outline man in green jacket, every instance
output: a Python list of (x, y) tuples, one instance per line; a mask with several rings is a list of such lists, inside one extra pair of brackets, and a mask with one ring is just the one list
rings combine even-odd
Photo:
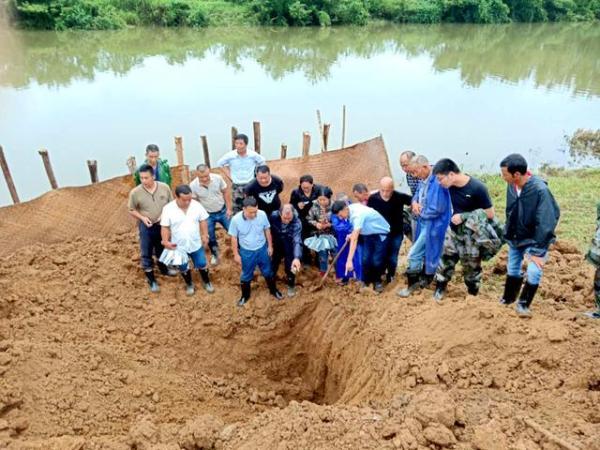
[[(154, 144), (149, 144), (146, 148), (146, 158), (144, 164), (149, 164), (152, 168), (155, 181), (161, 182), (171, 186), (172, 179), (169, 165), (167, 160), (160, 159), (160, 151), (158, 146)], [(141, 184), (139, 170), (134, 173), (134, 178), (136, 186)]]
[(597, 226), (594, 238), (593, 237), (591, 246), (586, 256), (587, 260), (596, 267), (594, 282), (594, 289), (596, 310), (584, 314), (587, 316), (594, 319), (600, 319), (600, 202), (597, 206)]

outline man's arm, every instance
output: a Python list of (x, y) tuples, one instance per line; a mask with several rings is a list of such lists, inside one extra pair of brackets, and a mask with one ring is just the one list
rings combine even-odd
[(356, 228), (349, 236), (349, 250), (346, 265), (346, 274), (354, 270), (353, 262), (353, 258), (356, 251), (357, 246), (358, 238), (360, 234), (360, 228)]
[(227, 213), (227, 217), (230, 218), (232, 215), (232, 196), (231, 189), (228, 184), (227, 187), (224, 189), (222, 191), (224, 197), (226, 208)]
[(141, 215), (138, 211), (134, 209), (131, 209), (128, 211), (130, 215), (139, 220), (143, 223), (148, 227), (152, 227), (152, 223), (151, 221), (148, 217)]
[(485, 209), (484, 210), (486, 214), (487, 218), (491, 220), (492, 219), (495, 217), (495, 211), (493, 205), (492, 207)]
[(208, 224), (207, 220), (201, 220), (199, 226), (200, 224), (200, 231), (202, 242), (205, 248), (208, 249), (209, 236), (208, 235)]
[(272, 237), (271, 233), (270, 228), (265, 228), (264, 232), (267, 241), (268, 251), (269, 256), (272, 256), (273, 252)]
[(235, 236), (231, 236), (231, 244), (232, 250), (234, 257), (234, 261), (239, 264), (241, 264), (241, 258), (239, 253), (238, 242), (238, 238)]
[(161, 233), (162, 245), (166, 248), (172, 250), (176, 248), (178, 246), (175, 244), (170, 242), (171, 236), (170, 227), (165, 226), (161, 226)]

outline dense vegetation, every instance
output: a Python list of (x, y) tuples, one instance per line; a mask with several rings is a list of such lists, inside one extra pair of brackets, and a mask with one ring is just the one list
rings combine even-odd
[(492, 23), (560, 21), (587, 21), (600, 19), (600, 0), (9, 0), (10, 12), (16, 24), (23, 27), (39, 29), (114, 29), (138, 25), (179, 26), (200, 27), (210, 25), (259, 25), (325, 26), (346, 24), (363, 25), (370, 20), (385, 20), (401, 23), (436, 23), (443, 22)]

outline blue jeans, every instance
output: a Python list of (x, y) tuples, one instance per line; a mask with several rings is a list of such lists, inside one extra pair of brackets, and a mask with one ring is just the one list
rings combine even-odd
[[(204, 250), (205, 249), (201, 247), (201, 248), (191, 253), (187, 253), (192, 260), (194, 268), (199, 269), (205, 269), (207, 265), (207, 262)], [(187, 272), (188, 268), (188, 263), (179, 266), (180, 271)]]
[(217, 256), (218, 249), (218, 245), (215, 228), (218, 222), (225, 230), (229, 230), (230, 221), (226, 213), (226, 208), (224, 207), (221, 211), (217, 212), (209, 213), (209, 217), (207, 221), (209, 238), (209, 247), (213, 255)]
[(386, 235), (382, 234), (375, 234), (371, 235), (361, 235), (359, 239), (362, 247), (362, 259), (363, 281), (366, 285), (373, 283), (381, 282), (381, 278), (384, 268), (384, 262), (386, 247)]
[(141, 254), (141, 266), (144, 271), (152, 271), (154, 264), (153, 256), (159, 259), (163, 251), (163, 248), (161, 234), (161, 228), (160, 223), (153, 224), (150, 228), (143, 223), (140, 220), (138, 225), (140, 244)]
[(318, 257), (319, 267), (320, 272), (326, 272), (328, 268), (328, 264), (329, 256), (333, 252), (330, 250), (323, 250), (317, 253)]
[[(525, 257), (529, 255), (529, 247), (516, 248), (509, 244), (509, 248), (507, 268), (507, 275), (515, 277), (522, 277), (522, 264)], [(526, 278), (528, 283), (532, 285), (539, 285), (543, 274), (543, 270), (539, 268), (536, 264), (531, 261), (527, 262)], [(547, 251), (543, 258), (546, 261), (548, 257)]]
[(267, 279), (273, 277), (271, 261), (268, 255), (267, 246), (266, 244), (261, 248), (254, 251), (245, 249), (240, 247), (239, 251), (242, 262), (241, 282), (250, 282), (253, 278), (255, 268), (258, 266), (263, 276)]
[(401, 231), (400, 233), (394, 234), (389, 234), (386, 241), (385, 268), (387, 272), (388, 280), (395, 276), (397, 268), (399, 251), (402, 244), (404, 235)]
[(426, 248), (427, 226), (423, 224), (421, 231), (417, 239), (413, 243), (410, 249), (408, 256), (408, 264), (407, 273), (415, 274), (421, 272), (423, 267), (424, 260), (426, 252)]

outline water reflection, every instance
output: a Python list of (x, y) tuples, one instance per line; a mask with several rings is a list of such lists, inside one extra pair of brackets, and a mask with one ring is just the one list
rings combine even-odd
[(68, 85), (75, 80), (93, 80), (97, 73), (125, 74), (151, 56), (162, 56), (172, 65), (182, 64), (192, 58), (203, 59), (209, 54), (216, 54), (228, 66), (241, 71), (246, 57), (255, 60), (272, 79), (278, 80), (298, 71), (312, 84), (329, 79), (332, 67), (344, 57), (369, 58), (385, 52), (403, 54), (409, 57), (429, 56), (434, 71), (457, 70), (465, 85), (477, 87), (490, 77), (513, 83), (531, 79), (538, 87), (567, 89), (574, 94), (596, 96), (600, 94), (600, 27), (591, 24), (563, 24), (478, 26), (473, 25), (397, 26), (389, 25), (319, 29), (212, 28), (203, 30), (143, 28), (110, 32), (4, 32), (0, 34), (0, 85), (24, 88), (33, 83), (55, 87)]

